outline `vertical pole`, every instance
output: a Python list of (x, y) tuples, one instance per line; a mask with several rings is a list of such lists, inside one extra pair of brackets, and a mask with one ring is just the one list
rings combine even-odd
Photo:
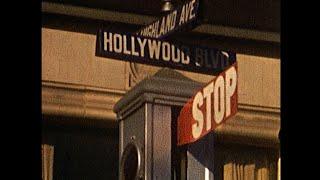
[(210, 133), (206, 135), (206, 136), (199, 140), (195, 142), (188, 145), (187, 158), (187, 179), (190, 180), (196, 179), (213, 180), (214, 178), (213, 171), (214, 173), (214, 140), (213, 133)]
[(153, 107), (153, 179), (155, 180), (166, 179), (170, 180), (171, 178), (171, 106), (155, 105)]

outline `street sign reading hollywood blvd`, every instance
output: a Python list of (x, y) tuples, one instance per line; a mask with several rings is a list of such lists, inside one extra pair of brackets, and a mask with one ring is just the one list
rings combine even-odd
[(111, 58), (119, 60), (172, 68), (182, 70), (207, 74), (214, 75), (219, 73), (236, 61), (235, 53), (220, 50), (213, 48), (190, 45), (178, 42), (171, 42), (160, 40), (172, 33), (184, 29), (189, 29), (195, 26), (199, 21), (199, 0), (192, 0), (185, 3), (156, 21), (146, 26), (134, 34), (123, 34), (111, 32), (106, 30), (100, 29), (97, 36), (97, 42), (96, 55), (98, 56)]
[(98, 34), (96, 54), (98, 56), (112, 58), (123, 61), (127, 61), (158, 66), (166, 67), (200, 73), (213, 75), (219, 73), (236, 61), (236, 57), (235, 53), (229, 52), (207, 47), (184, 44), (177, 42), (162, 41), (162, 40), (129, 34), (116, 33), (103, 30), (100, 30)]

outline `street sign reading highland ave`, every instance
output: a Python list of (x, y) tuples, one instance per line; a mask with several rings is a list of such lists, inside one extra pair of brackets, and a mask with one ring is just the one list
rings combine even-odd
[(137, 32), (138, 35), (146, 37), (161, 38), (163, 38), (167, 36), (173, 32), (178, 31), (184, 28), (184, 27), (188, 27), (190, 29), (194, 27), (200, 21), (199, 16), (199, 0), (192, 0), (185, 3), (179, 7), (171, 11), (167, 14), (159, 19), (141, 29)]
[(156, 21), (144, 27), (134, 34), (128, 33), (127, 34), (111, 32), (107, 30), (100, 29), (97, 36), (97, 42), (96, 55), (102, 57), (112, 58), (117, 60), (126, 61), (163, 67), (167, 67), (182, 70), (206, 74), (215, 75), (221, 72), (236, 61), (235, 53), (220, 50), (213, 48), (182, 43), (175, 40), (175, 42), (164, 41), (163, 38), (175, 32), (192, 28), (199, 23), (199, 0), (191, 0), (178, 7)]

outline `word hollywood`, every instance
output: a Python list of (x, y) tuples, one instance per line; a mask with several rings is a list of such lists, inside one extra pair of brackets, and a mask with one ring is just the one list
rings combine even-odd
[[(161, 59), (165, 61), (170, 61), (178, 63), (180, 62), (184, 64), (190, 64), (190, 57), (184, 54), (184, 52), (179, 50), (178, 48), (171, 44), (167, 42), (163, 42), (155, 40), (131, 36), (129, 41), (127, 40), (127, 36), (119, 34), (108, 33), (104, 32), (104, 50), (110, 52), (123, 53), (123, 54), (149, 58), (158, 60)], [(132, 46), (129, 49), (129, 44)], [(145, 53), (146, 48), (148, 51)]]
[(156, 39), (127, 34), (114, 33), (101, 30), (98, 35), (97, 55), (99, 56), (140, 63), (160, 66), (164, 66), (184, 70), (204, 73), (207, 74), (217, 74), (235, 62), (235, 54), (230, 52), (222, 51), (216, 49), (169, 42)]
[(219, 75), (212, 81), (199, 91), (196, 94), (193, 98), (189, 100), (185, 106), (182, 109), (178, 118), (178, 145), (181, 145), (193, 142), (197, 140), (216, 128), (221, 124), (222, 124), (229, 118), (236, 114), (237, 110), (237, 63), (234, 63), (231, 67), (224, 71)]
[(197, 14), (199, 5), (199, 0), (193, 0), (186, 3), (179, 8), (174, 10), (168, 14), (164, 16), (158, 20), (145, 27), (138, 32), (138, 35), (146, 37), (150, 37), (157, 38), (163, 37), (169, 33), (191, 22), (196, 19)]

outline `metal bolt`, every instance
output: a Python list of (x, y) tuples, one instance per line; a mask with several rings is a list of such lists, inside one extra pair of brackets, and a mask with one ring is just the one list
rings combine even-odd
[(172, 0), (163, 0), (164, 2), (163, 6), (162, 7), (162, 11), (165, 12), (173, 10), (173, 5), (171, 1)]

